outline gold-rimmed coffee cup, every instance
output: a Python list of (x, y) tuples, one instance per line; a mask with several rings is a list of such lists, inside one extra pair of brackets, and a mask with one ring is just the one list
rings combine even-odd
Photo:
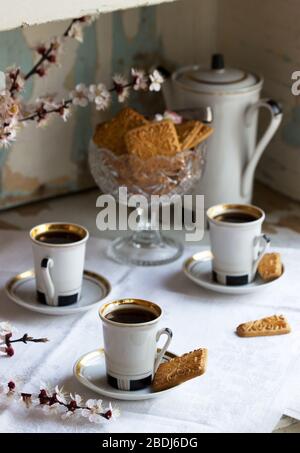
[[(157, 370), (163, 359), (165, 352), (167, 351), (173, 336), (172, 331), (168, 328), (159, 329), (158, 326), (163, 316), (163, 311), (161, 307), (155, 303), (139, 299), (130, 298), (110, 302), (102, 306), (99, 310), (99, 315), (102, 322), (107, 376), (107, 380), (110, 385), (118, 390), (129, 391), (135, 391), (140, 390), (150, 385)], [(166, 335), (167, 339), (161, 351), (157, 354), (157, 343), (162, 335)]]

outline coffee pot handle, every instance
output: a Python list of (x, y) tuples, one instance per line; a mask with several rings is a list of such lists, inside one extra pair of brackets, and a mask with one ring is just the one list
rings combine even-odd
[(51, 278), (50, 269), (54, 267), (54, 262), (52, 258), (44, 258), (41, 262), (41, 273), (43, 281), (47, 305), (54, 306), (55, 304), (54, 300), (55, 292), (55, 288)]
[(157, 332), (156, 339), (156, 341), (157, 343), (162, 335), (166, 335), (168, 337), (166, 342), (164, 346), (159, 353), (155, 361), (154, 368), (154, 376), (157, 371), (158, 367), (159, 367), (168, 348), (172, 340), (173, 335), (172, 331), (168, 328), (165, 328)]
[(255, 116), (255, 114), (260, 108), (264, 108), (268, 109), (271, 114), (271, 120), (269, 125), (265, 133), (257, 145), (254, 153), (244, 172), (243, 176), (242, 185), (242, 193), (243, 197), (247, 197), (250, 193), (254, 175), (255, 170), (262, 155), (265, 149), (270, 142), (273, 137), (278, 129), (282, 121), (283, 115), (282, 109), (280, 105), (276, 101), (269, 99), (263, 99), (250, 106), (247, 110), (245, 119), (246, 123), (246, 128), (251, 126)]

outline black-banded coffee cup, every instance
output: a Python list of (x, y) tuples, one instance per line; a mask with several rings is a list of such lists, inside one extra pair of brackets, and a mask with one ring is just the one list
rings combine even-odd
[(265, 214), (263, 210), (257, 207), (251, 205), (225, 204), (210, 208), (207, 213), (210, 229), (210, 236), (213, 259), (213, 277), (218, 283), (229, 286), (242, 286), (253, 282), (255, 278), (260, 260), (266, 251), (270, 243), (270, 239), (266, 235), (262, 234), (262, 226), (265, 219)]
[[(159, 329), (158, 326), (162, 318), (162, 309), (155, 303), (137, 299), (126, 299), (108, 303), (101, 307), (99, 313), (103, 326), (104, 343), (107, 377), (108, 383), (114, 388), (125, 391), (135, 391), (140, 390), (150, 385), (157, 370), (163, 359), (164, 355), (170, 344), (172, 337), (172, 331), (167, 328)], [(161, 351), (157, 354), (157, 343), (162, 335), (166, 335), (167, 339)]]
[(80, 298), (83, 278), (86, 243), (89, 237), (88, 231), (83, 227), (79, 225), (68, 223), (47, 223), (35, 227), (31, 230), (30, 235), (32, 242), (37, 291), (37, 298), (39, 302), (51, 306), (68, 306), (77, 303)]

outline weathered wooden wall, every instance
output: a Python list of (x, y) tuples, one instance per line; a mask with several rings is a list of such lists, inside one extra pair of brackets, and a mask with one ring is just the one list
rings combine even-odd
[[(258, 177), (269, 185), (295, 198), (300, 199), (300, 118), (300, 100), (291, 95), (291, 73), (300, 69), (300, 27), (298, 18), (300, 9), (300, 0), (180, 0), (173, 3), (100, 15), (99, 19), (85, 33), (85, 42), (81, 45), (70, 41), (66, 47), (61, 68), (53, 68), (47, 79), (36, 79), (29, 86), (26, 95), (27, 99), (33, 99), (41, 94), (57, 91), (62, 94), (68, 91), (78, 82), (108, 81), (113, 72), (125, 72), (132, 66), (149, 66), (156, 63), (170, 63), (176, 66), (200, 62), (209, 63), (211, 52), (220, 51), (225, 53), (228, 64), (247, 68), (264, 74), (266, 79), (265, 94), (283, 102), (285, 111), (285, 122), (269, 147), (258, 170)], [(31, 125), (19, 134), (17, 143), (7, 152), (0, 151), (0, 208), (55, 194), (63, 193), (89, 187), (92, 183), (86, 165), (86, 155), (88, 143), (94, 124), (102, 118), (91, 108), (76, 110), (67, 125), (57, 118), (46, 129), (38, 129)], [(68, 22), (55, 22), (49, 24), (8, 31), (0, 33), (0, 70), (16, 62), (25, 69), (30, 67), (33, 58), (30, 47), (41, 40), (46, 39), (63, 31)], [(147, 96), (143, 98), (134, 96), (133, 103), (140, 108), (156, 111), (162, 108), (161, 96)]]
[[(142, 8), (102, 15), (91, 27), (86, 29), (84, 43), (80, 44), (70, 41), (65, 48), (61, 67), (52, 69), (48, 77), (44, 79), (35, 78), (28, 88), (26, 95), (27, 99), (31, 100), (45, 93), (60, 92), (63, 96), (78, 82), (92, 83), (96, 81), (108, 82), (112, 73), (127, 72), (132, 65), (147, 66), (163, 61), (170, 61), (179, 65), (206, 59), (215, 48), (216, 26), (216, 0), (184, 0), (178, 2), (152, 7)], [(86, 164), (86, 153), (94, 124), (102, 118), (92, 107), (78, 109), (67, 123), (63, 123), (60, 118), (56, 118), (45, 128), (40, 128), (30, 125), (19, 134), (17, 142), (7, 151), (0, 151), (0, 207), (6, 207), (40, 198), (85, 188), (93, 185)], [(30, 48), (40, 41), (62, 32), (65, 28), (68, 22), (59, 22), (9, 31), (0, 33), (0, 65), (2, 69), (16, 62), (26, 70), (32, 63), (32, 53)], [(160, 96), (147, 95), (143, 99), (135, 97), (133, 101), (138, 106), (145, 109), (145, 105), (154, 112), (162, 108), (162, 100)]]
[(218, 42), (220, 49), (225, 53), (229, 64), (241, 66), (262, 73), (265, 78), (265, 84), (264, 95), (278, 100), (282, 102), (285, 114), (283, 125), (268, 148), (262, 160), (257, 173), (259, 179), (275, 189), (293, 198), (300, 200), (300, 99), (293, 96), (291, 92), (291, 76), (293, 72), (300, 69), (300, 24), (299, 20), (300, 8), (300, 0), (219, 0)]

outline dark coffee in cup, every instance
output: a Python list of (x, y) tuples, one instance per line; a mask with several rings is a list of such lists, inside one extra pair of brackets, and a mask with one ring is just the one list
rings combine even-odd
[(149, 310), (133, 306), (132, 308), (128, 307), (129, 308), (120, 308), (112, 311), (105, 316), (106, 319), (113, 322), (121, 324), (142, 324), (147, 323), (153, 321), (157, 318), (156, 314), (155, 314)]
[(70, 244), (78, 242), (82, 240), (82, 236), (79, 235), (74, 232), (68, 231), (53, 230), (49, 231), (43, 232), (39, 234), (34, 238), (39, 242), (40, 242), (48, 244), (55, 244), (57, 245)]
[(239, 211), (229, 211), (216, 216), (214, 219), (215, 220), (220, 222), (231, 223), (239, 224), (248, 223), (254, 222), (258, 220), (258, 217), (250, 214), (250, 213)]

